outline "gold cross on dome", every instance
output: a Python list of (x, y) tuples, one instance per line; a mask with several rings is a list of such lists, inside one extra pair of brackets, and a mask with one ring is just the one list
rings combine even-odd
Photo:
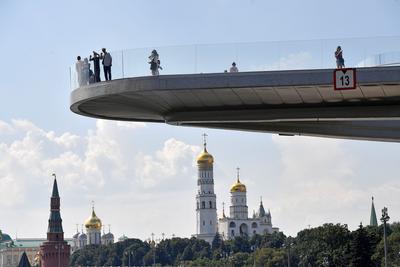
[(209, 136), (205, 133), (202, 134), (203, 138), (203, 142), (204, 148), (206, 148), (207, 140), (207, 136)]

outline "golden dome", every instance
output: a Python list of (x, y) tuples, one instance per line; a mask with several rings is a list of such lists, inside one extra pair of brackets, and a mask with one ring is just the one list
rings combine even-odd
[(213, 164), (214, 160), (212, 155), (208, 153), (206, 148), (205, 147), (203, 151), (197, 158), (197, 164), (209, 164), (209, 165)]
[(92, 212), (91, 217), (88, 218), (85, 222), (85, 226), (88, 230), (89, 229), (101, 230), (102, 224), (101, 220), (97, 217), (93, 208)]
[(246, 192), (246, 186), (240, 182), (239, 178), (231, 187), (230, 191), (231, 193), (234, 192)]

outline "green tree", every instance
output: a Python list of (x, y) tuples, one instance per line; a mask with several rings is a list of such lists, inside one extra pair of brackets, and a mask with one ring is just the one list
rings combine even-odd
[(296, 244), (292, 251), (295, 253), (299, 260), (300, 266), (311, 264), (311, 266), (333, 266), (337, 267), (349, 265), (348, 259), (350, 236), (350, 232), (347, 227), (347, 225), (336, 224), (323, 224), (325, 225), (315, 228), (302, 230), (297, 235), (295, 242)]
[(255, 261), (255, 265), (257, 266), (264, 267), (277, 267), (286, 266), (287, 260), (286, 254), (285, 250), (281, 249), (271, 248), (261, 248), (254, 252)]
[(230, 257), (230, 263), (235, 267), (240, 267), (245, 266), (248, 261), (249, 257), (249, 253), (239, 252), (234, 254)]
[(371, 258), (374, 250), (373, 244), (371, 244), (371, 240), (366, 229), (360, 224), (359, 228), (351, 233), (350, 250), (349, 256), (350, 266), (357, 267), (364, 267), (375, 266), (375, 265)]

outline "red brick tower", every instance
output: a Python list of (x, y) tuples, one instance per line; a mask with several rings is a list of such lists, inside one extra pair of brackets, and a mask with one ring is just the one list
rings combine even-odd
[(51, 203), (50, 216), (48, 222), (47, 241), (42, 244), (40, 248), (41, 262), (41, 267), (69, 267), (70, 247), (64, 239), (64, 235), (62, 225), (62, 221), (60, 213), (60, 199), (58, 191), (57, 183), (55, 175), (53, 173), (54, 179), (53, 190), (51, 198)]

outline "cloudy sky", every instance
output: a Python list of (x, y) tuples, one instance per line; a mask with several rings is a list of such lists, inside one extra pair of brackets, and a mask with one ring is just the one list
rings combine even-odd
[[(71, 236), (90, 214), (91, 200), (95, 201), (96, 212), (105, 224), (110, 224), (116, 236), (127, 235), (131, 237), (148, 238), (151, 233), (182, 236), (190, 236), (195, 230), (196, 156), (201, 149), (201, 133), (208, 132), (209, 151), (215, 156), (215, 182), (219, 214), (224, 202), (229, 203), (229, 188), (235, 178), (235, 168), (240, 165), (242, 181), (247, 185), (249, 211), (256, 209), (261, 195), (266, 207), (271, 209), (273, 223), (287, 234), (294, 235), (303, 228), (320, 225), (325, 222), (346, 223), (353, 230), (360, 222), (369, 223), (370, 199), (374, 194), (378, 214), (384, 205), (389, 207), (389, 213), (393, 221), (399, 221), (400, 203), (399, 159), (400, 145), (395, 143), (370, 142), (299, 137), (283, 137), (267, 134), (176, 127), (159, 124), (130, 123), (96, 120), (75, 115), (69, 111), (70, 76), (69, 69), (77, 55), (88, 55), (94, 49), (106, 47), (111, 51), (129, 49), (200, 44), (215, 44), (245, 42), (331, 39), (339, 40), (357, 37), (400, 36), (400, 2), (395, 0), (339, 1), (329, 4), (319, 0), (293, 1), (286, 0), (272, 2), (263, 0), (137, 1), (18, 1), (1, 0), (0, 5), (0, 48), (1, 52), (0, 79), (0, 228), (14, 237), (45, 237), (49, 208), (49, 199), (53, 172), (57, 173), (61, 197), (63, 224), (66, 236)], [(311, 63), (308, 51), (280, 56), (280, 67)], [(382, 45), (389, 47), (391, 38), (381, 41)]]

